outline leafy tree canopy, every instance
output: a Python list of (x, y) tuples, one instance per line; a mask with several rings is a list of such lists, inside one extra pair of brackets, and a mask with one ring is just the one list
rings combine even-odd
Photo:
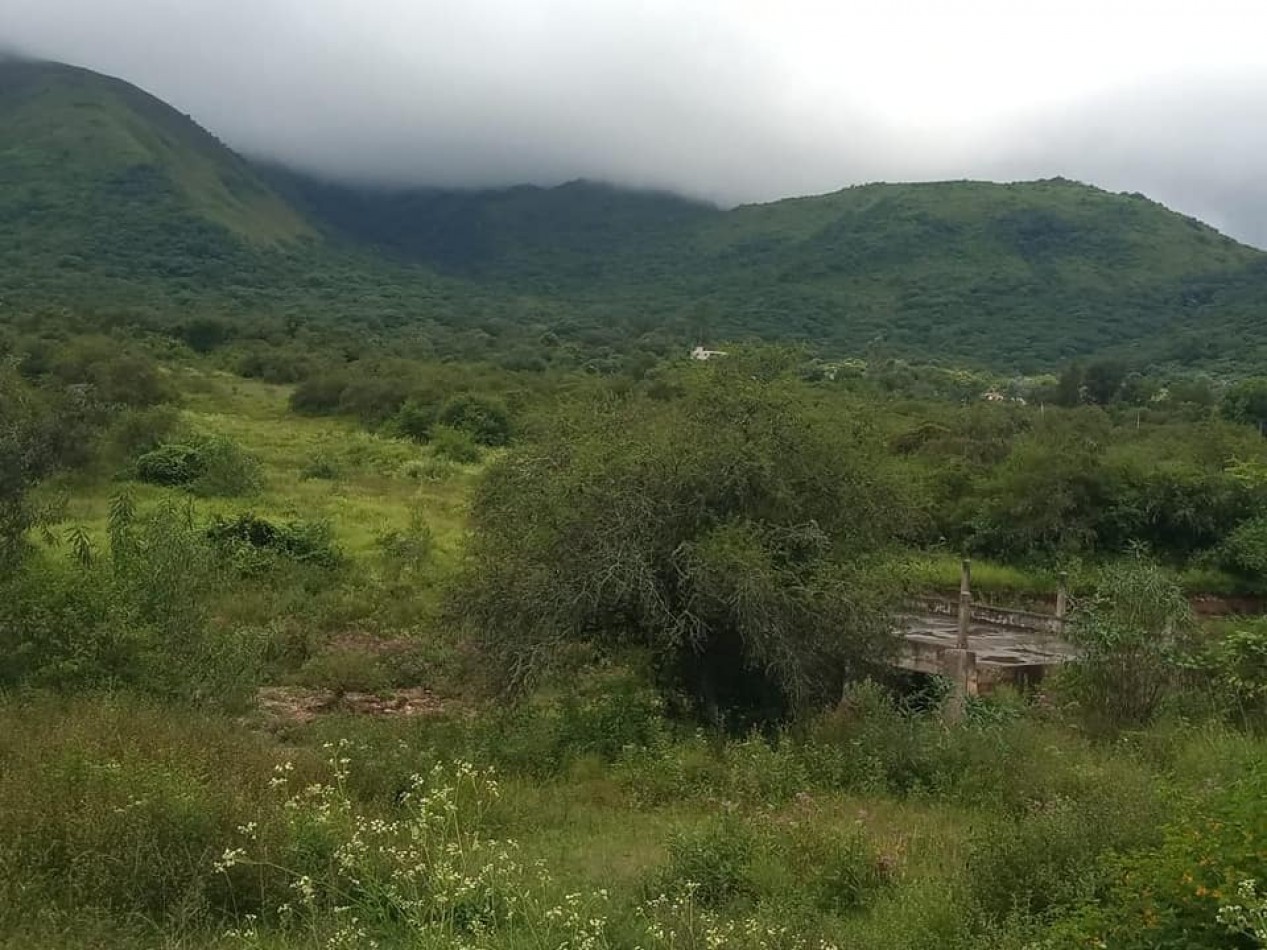
[(522, 688), (546, 672), (565, 644), (581, 641), (601, 648), (636, 646), (648, 650), (663, 682), (687, 695), (695, 710), (747, 718), (773, 716), (834, 697), (845, 677), (858, 675), (883, 657), (891, 644), (887, 611), (896, 590), (876, 569), (910, 517), (900, 485), (889, 476), (866, 418), (826, 414), (808, 389), (733, 358), (686, 381), (680, 398), (659, 401), (635, 396), (556, 415), (534, 443), (522, 446), (494, 466), (474, 501), (469, 563), (452, 608), (476, 633), (501, 687)]

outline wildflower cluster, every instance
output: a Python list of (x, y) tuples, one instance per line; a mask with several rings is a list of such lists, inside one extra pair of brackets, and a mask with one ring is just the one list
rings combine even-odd
[(839, 950), (834, 944), (824, 941), (815, 941), (794, 932), (787, 925), (776, 925), (755, 915), (722, 918), (718, 913), (701, 905), (697, 897), (699, 885), (688, 881), (677, 893), (660, 895), (647, 901), (639, 910), (645, 924), (648, 943), (646, 950)]
[[(606, 950), (606, 915), (595, 910), (607, 900), (605, 891), (588, 897), (570, 893), (555, 905), (539, 896), (551, 891), (552, 880), (545, 866), (522, 862), (517, 842), (489, 834), (489, 813), (501, 794), (495, 773), (466, 762), (437, 763), (427, 773), (413, 775), (388, 816), (363, 814), (347, 791), (351, 762), (342, 743), (327, 748), (331, 781), (292, 788), (293, 770), (289, 763), (277, 766), (270, 785), (281, 794), (293, 839), (331, 841), (330, 859), (319, 869), (301, 870), (277, 865), (267, 854), (253, 854), (254, 824), (238, 828), (243, 843), (224, 849), (214, 868), (224, 874), (237, 865), (253, 865), (286, 872), (294, 898), (274, 908), (277, 923), (295, 936), (308, 935), (312, 947), (330, 948), (373, 947), (375, 928), (410, 932), (415, 946), (483, 950), (511, 927), (528, 935), (529, 944), (560, 950)], [(260, 945), (260, 930), (255, 920), (247, 920), (230, 934), (250, 945)]]
[(1256, 880), (1250, 879), (1239, 883), (1236, 896), (1237, 903), (1220, 906), (1217, 919), (1233, 933), (1247, 936), (1254, 940), (1260, 947), (1267, 947), (1267, 893), (1259, 894)]
[(238, 827), (238, 840), (224, 850), (213, 866), (232, 881), (231, 869), (252, 867), (283, 875), (290, 896), (257, 916), (245, 915), (228, 935), (249, 947), (268, 946), (269, 928), (282, 931), (290, 943), (325, 950), (378, 947), (377, 940), (421, 948), (484, 950), (509, 945), (540, 950), (609, 950), (616, 945), (655, 950), (833, 950), (830, 944), (810, 941), (786, 926), (753, 915), (725, 919), (704, 900), (700, 884), (687, 882), (625, 913), (614, 926), (607, 890), (564, 892), (542, 862), (524, 862), (517, 841), (493, 834), (500, 789), (495, 772), (464, 762), (438, 762), (427, 772), (413, 775), (388, 814), (366, 814), (348, 792), (351, 764), (342, 743), (327, 749), (330, 780), (299, 785), (288, 762), (276, 767), (270, 786), (280, 795), (292, 851), (276, 859), (264, 849), (254, 822)]

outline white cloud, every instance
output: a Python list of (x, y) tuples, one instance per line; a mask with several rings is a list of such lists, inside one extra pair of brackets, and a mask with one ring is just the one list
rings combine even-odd
[(759, 200), (879, 179), (1067, 176), (1145, 193), (1267, 246), (1267, 185), (1259, 173), (1267, 123), (1267, 65), (1260, 50), (1267, 12), (1257, 0), (1065, 0), (1061, 3), (1007, 0), (781, 0), (236, 0), (0, 0), (0, 41), (129, 79), (172, 102), (237, 147), (338, 176), (441, 184), (550, 183), (581, 176), (672, 187), (726, 201)]

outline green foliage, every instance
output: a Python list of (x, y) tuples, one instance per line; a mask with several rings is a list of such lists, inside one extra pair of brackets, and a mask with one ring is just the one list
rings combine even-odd
[(707, 825), (669, 839), (669, 861), (656, 880), (655, 888), (662, 893), (689, 893), (704, 907), (717, 907), (753, 892), (752, 863), (756, 845), (752, 834), (739, 820), (723, 817)]
[(30, 385), (9, 367), (0, 364), (0, 576), (15, 567), (28, 552), (28, 532), (49, 520), (49, 509), (31, 496), (42, 480), (59, 471), (86, 467), (93, 461), (101, 431), (113, 414), (80, 388)]
[(202, 470), (187, 486), (192, 493), (201, 497), (239, 497), (253, 494), (261, 490), (263, 479), (261, 462), (254, 456), (245, 451), (232, 440), (222, 437), (211, 437), (201, 442), (197, 448)]
[(153, 484), (186, 488), (195, 495), (206, 497), (233, 497), (251, 494), (259, 490), (262, 483), (262, 470), (258, 460), (228, 439), (219, 436), (199, 440), (193, 444), (166, 443), (142, 455), (136, 461), (135, 472), (139, 480)]
[(85, 537), (73, 543), (70, 562), (32, 562), (4, 582), (5, 602), (0, 612), (0, 641), (13, 661), (6, 665), (1, 682), (10, 687), (26, 685), (63, 690), (124, 687), (161, 696), (180, 696), (191, 702), (235, 704), (258, 676), (259, 644), (247, 632), (212, 632), (209, 623), (209, 600), (227, 581), (188, 508), (168, 504), (139, 514), (127, 496), (117, 496), (111, 508), (107, 551), (99, 555)]
[(153, 361), (135, 352), (119, 341), (105, 337), (79, 336), (60, 347), (49, 368), (49, 375), (65, 385), (89, 387), (95, 399), (105, 404), (138, 407), (152, 406), (173, 400), (171, 384), (164, 379)]
[(1140, 813), (1138, 800), (1117, 795), (1114, 789), (1097, 790), (1081, 802), (1058, 797), (1033, 804), (1020, 815), (999, 820), (980, 828), (974, 837), (967, 862), (967, 875), (973, 899), (984, 916), (999, 921), (1018, 916), (1027, 919), (1049, 917), (1055, 912), (1068, 911), (1094, 899), (1106, 884), (1103, 857), (1149, 842), (1155, 832), (1151, 807)]
[(321, 415), (332, 414), (338, 410), (341, 404), (343, 394), (348, 384), (347, 376), (340, 374), (313, 375), (300, 383), (292, 392), (289, 398), (289, 404), (292, 410), (300, 414), (313, 415)]
[(435, 458), (460, 464), (473, 464), (480, 460), (482, 453), (474, 437), (468, 431), (438, 424), (432, 427), (429, 434), (430, 445)]
[(784, 381), (757, 382), (738, 364), (702, 380), (683, 398), (671, 403), (638, 401), (562, 416), (543, 440), (495, 464), (474, 501), (472, 559), (451, 607), (479, 639), (507, 686), (521, 687), (537, 677), (562, 642), (595, 639), (608, 645), (637, 644), (650, 647), (665, 681), (686, 691), (703, 710), (776, 716), (789, 707), (820, 702), (838, 690), (840, 681), (881, 658), (889, 641), (885, 602), (894, 592), (872, 569), (902, 525), (902, 495), (876, 465), (876, 450), (862, 425), (848, 428), (820, 416), (814, 405)]
[(139, 480), (152, 484), (183, 487), (189, 485), (201, 476), (205, 470), (205, 461), (200, 450), (192, 446), (176, 443), (168, 443), (160, 446), (140, 456), (136, 462), (136, 475)]
[(130, 408), (120, 412), (116, 415), (103, 435), (102, 453), (107, 463), (113, 468), (120, 468), (169, 443), (177, 443), (176, 434), (181, 427), (180, 414), (170, 404), (145, 408)]
[(1063, 680), (1093, 723), (1110, 730), (1145, 724), (1157, 713), (1168, 689), (1176, 684), (1183, 644), (1193, 625), (1191, 609), (1181, 590), (1156, 565), (1137, 559), (1103, 569), (1096, 594), (1074, 613), (1070, 633), (1081, 651), (1077, 661), (1069, 665)]
[(1112, 877), (1105, 896), (1052, 926), (1052, 935), (1044, 945), (1056, 948), (1085, 946), (1089, 940), (1129, 950), (1178, 945), (1199, 950), (1254, 945), (1247, 937), (1232, 937), (1221, 918), (1221, 907), (1235, 905), (1243, 881), (1261, 879), (1267, 868), (1262, 842), (1267, 839), (1267, 818), (1260, 804), (1266, 791), (1262, 762), (1243, 762), (1243, 773), (1225, 786), (1209, 789), (1191, 800), (1180, 802), (1161, 832), (1162, 841), (1157, 847), (1127, 851), (1106, 861), (1106, 872)]
[(437, 411), (434, 405), (409, 398), (393, 418), (393, 428), (401, 435), (419, 442), (427, 442), (437, 418)]
[(1220, 408), (1222, 415), (1232, 421), (1252, 425), (1262, 431), (1267, 424), (1267, 378), (1254, 378), (1239, 382), (1228, 389), (1224, 394)]
[(332, 526), (326, 521), (295, 520), (279, 524), (250, 513), (244, 513), (229, 520), (216, 515), (206, 532), (206, 537), (220, 554), (242, 575), (255, 575), (271, 570), (279, 558), (298, 564), (333, 570), (343, 564), (344, 556), (335, 541)]
[(1210, 646), (1203, 658), (1203, 671), (1210, 677), (1212, 689), (1234, 719), (1247, 725), (1267, 723), (1267, 622), (1256, 620), (1238, 622), (1234, 627)]
[(463, 394), (449, 399), (439, 410), (435, 419), (441, 424), (468, 433), (476, 443), (487, 446), (503, 446), (511, 439), (511, 418), (508, 408), (500, 401), (473, 394)]
[(1267, 516), (1260, 515), (1240, 524), (1225, 538), (1218, 551), (1218, 561), (1223, 568), (1260, 587), (1267, 578)]

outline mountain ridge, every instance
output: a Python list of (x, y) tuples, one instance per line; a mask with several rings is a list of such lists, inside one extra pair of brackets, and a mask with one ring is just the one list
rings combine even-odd
[[(124, 81), (66, 65), (0, 59), (0, 204), (1, 292), (26, 303), (149, 300), (155, 310), (200, 308), (241, 313), (301, 309), (325, 320), (464, 323), (498, 337), (508, 324), (546, 328), (599, 350), (706, 337), (804, 341), (822, 349), (1034, 368), (1096, 353), (1137, 351), (1140, 359), (1201, 364), (1259, 359), (1267, 352), (1267, 331), (1260, 322), (1267, 296), (1267, 255), (1137, 194), (1114, 194), (1062, 178), (1016, 184), (964, 181), (856, 184), (834, 192), (725, 209), (663, 191), (631, 189), (584, 179), (553, 187), (523, 185), (481, 190), (353, 186), (245, 159), (185, 115)], [(433, 308), (437, 293), (446, 297), (443, 315)]]

